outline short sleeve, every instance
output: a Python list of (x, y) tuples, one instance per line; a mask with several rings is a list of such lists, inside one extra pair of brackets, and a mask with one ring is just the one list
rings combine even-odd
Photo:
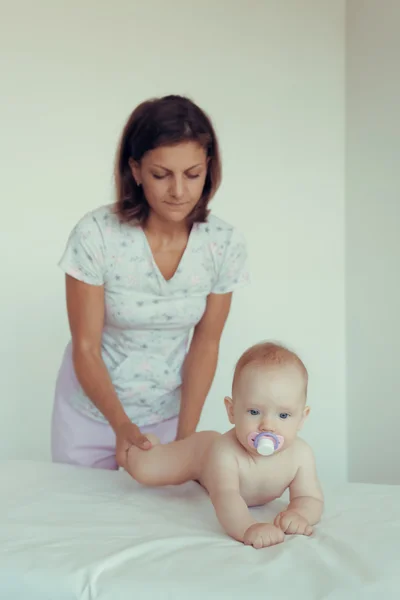
[(222, 294), (231, 292), (237, 288), (247, 284), (249, 281), (248, 256), (247, 251), (247, 246), (244, 238), (236, 229), (232, 229), (232, 233), (226, 243), (226, 248), (222, 255), (222, 260), (218, 272), (218, 277), (211, 291), (216, 294)]
[(89, 213), (82, 218), (73, 229), (68, 239), (66, 247), (61, 259), (59, 265), (65, 273), (83, 282), (94, 285), (102, 285), (104, 281), (105, 249), (103, 235), (97, 221), (93, 215)]

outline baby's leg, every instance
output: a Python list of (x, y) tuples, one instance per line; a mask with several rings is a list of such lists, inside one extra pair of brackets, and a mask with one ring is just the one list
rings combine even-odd
[(157, 439), (149, 433), (147, 436), (154, 446), (149, 450), (141, 450), (133, 445), (128, 452), (126, 470), (135, 480), (144, 485), (151, 486), (178, 485), (188, 481), (197, 479), (203, 457), (217, 435), (215, 432), (200, 432), (182, 440), (163, 445), (159, 444)]

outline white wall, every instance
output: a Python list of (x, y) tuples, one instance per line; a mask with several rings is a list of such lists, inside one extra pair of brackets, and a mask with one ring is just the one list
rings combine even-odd
[(400, 417), (400, 311), (400, 185), (399, 180), (400, 154), (400, 3), (396, 0), (349, 0), (348, 5), (347, 50), (347, 204), (346, 221), (347, 271), (346, 275), (347, 305), (347, 347), (348, 363), (347, 382), (349, 438), (349, 475), (352, 480), (400, 484), (400, 454), (396, 447)]
[(240, 226), (248, 238), (253, 277), (252, 287), (238, 293), (222, 343), (220, 367), (200, 425), (224, 430), (228, 427), (222, 397), (229, 392), (234, 360), (250, 344), (265, 338), (279, 339), (297, 349), (310, 369), (310, 403), (314, 409), (303, 435), (314, 445), (323, 479), (344, 480), (346, 469), (344, 349), (344, 1), (298, 0), (279, 2), (272, 0), (214, 1), (161, 0), (71, 1), (66, 3), (43, 1), (10, 3), (1, 38), (6, 50), (1, 113), (1, 190), (3, 255), (0, 304), (1, 332), (1, 382), (0, 457), (49, 458), (49, 423), (55, 377), (68, 335), (62, 273), (55, 267), (71, 228), (84, 212), (112, 199), (112, 162), (120, 130), (131, 109), (146, 97), (170, 93), (188, 94), (210, 113), (220, 134), (224, 163), (224, 183), (213, 208), (217, 214)]

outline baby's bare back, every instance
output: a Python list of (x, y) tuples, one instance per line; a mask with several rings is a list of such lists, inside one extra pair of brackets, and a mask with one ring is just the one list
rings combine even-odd
[(207, 465), (210, 461), (210, 455), (215, 443), (224, 436), (216, 431), (205, 431), (196, 433), (182, 441), (182, 446), (174, 452), (174, 459), (181, 464), (185, 464), (185, 480), (199, 480), (202, 484), (202, 477)]
[[(295, 476), (298, 466), (296, 459), (297, 449), (302, 442), (299, 438), (287, 449), (268, 457), (252, 455), (239, 443), (234, 429), (224, 434), (213, 431), (198, 432), (182, 440), (163, 445), (157, 444), (150, 450), (145, 451), (132, 447), (128, 454), (128, 472), (138, 481), (146, 485), (158, 486), (163, 485), (177, 485), (192, 480), (198, 481), (209, 492), (211, 497), (226, 485), (231, 489), (234, 480), (237, 490), (248, 506), (261, 505), (281, 496)], [(155, 443), (153, 436), (149, 433), (148, 438)]]

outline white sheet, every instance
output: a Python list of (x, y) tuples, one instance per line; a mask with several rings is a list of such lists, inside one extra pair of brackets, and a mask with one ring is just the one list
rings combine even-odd
[[(221, 531), (206, 493), (193, 482), (177, 488), (145, 489), (133, 482), (126, 473), (98, 471), (44, 463), (0, 461), (0, 473), (2, 490), (0, 504), (0, 600), (104, 600), (157, 599), (188, 600), (209, 597), (219, 599), (273, 598), (277, 600), (351, 599), (356, 600), (400, 598), (400, 486), (349, 485), (327, 492), (327, 505), (323, 521), (311, 538), (289, 537), (281, 546), (257, 551), (235, 542)], [(254, 510), (268, 520), (283, 504), (278, 502), (268, 508)]]

